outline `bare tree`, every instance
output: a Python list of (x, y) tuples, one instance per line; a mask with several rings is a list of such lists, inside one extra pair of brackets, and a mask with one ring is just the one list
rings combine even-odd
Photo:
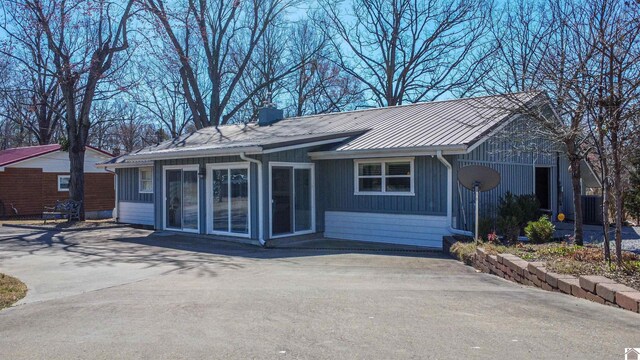
[(432, 100), (444, 95), (454, 93), (461, 96), (477, 90), (478, 81), (486, 75), (485, 60), (490, 49), (483, 44), (485, 31), (489, 23), (490, 3), (483, 0), (354, 0), (346, 17), (347, 6), (341, 0), (319, 0), (326, 19), (319, 25), (331, 31), (329, 35), (340, 55), (338, 64), (363, 84), (379, 106), (394, 106), (404, 103)]
[(313, 23), (308, 20), (296, 24), (291, 31), (291, 43), (292, 49), (291, 54), (295, 59), (295, 61), (303, 64), (290, 78), (285, 89), (290, 94), (294, 116), (340, 111), (353, 108), (364, 102), (363, 92), (359, 82), (355, 77), (337, 66), (335, 54), (329, 46), (330, 45), (325, 33), (314, 28)]
[[(65, 122), (70, 164), (70, 175), (69, 192), (72, 199), (79, 201), (84, 200), (84, 166), (85, 150), (91, 125), (91, 114), (92, 106), (100, 85), (106, 85), (107, 80), (113, 80), (113, 72), (121, 67), (118, 61), (124, 59), (118, 55), (129, 48), (127, 23), (132, 14), (133, 0), (120, 3), (103, 0), (96, 1), (78, 0), (8, 0), (13, 12), (22, 14), (22, 18), (31, 26), (41, 29), (45, 38), (38, 50), (52, 57), (53, 69), (64, 103)], [(84, 220), (84, 205), (80, 217)]]
[(491, 61), (493, 65), (490, 71), (490, 75), (484, 80), (483, 85), (490, 93), (518, 92), (535, 90), (544, 84), (545, 58), (550, 56), (553, 45), (551, 41), (554, 31), (561, 30), (556, 24), (557, 16), (551, 10), (551, 3), (546, 0), (532, 1), (518, 0), (514, 2), (507, 2), (497, 13), (497, 18), (491, 22), (490, 31), (496, 51), (492, 53)]
[(46, 47), (46, 37), (41, 27), (31, 25), (29, 15), (17, 10), (14, 3), (9, 2), (0, 4), (3, 14), (0, 18), (0, 35), (4, 36), (7, 40), (0, 45), (0, 53), (7, 58), (7, 74), (3, 77), (4, 81), (0, 85), (0, 95), (4, 110), (0, 115), (9, 121), (19, 124), (30, 132), (35, 139), (37, 144), (44, 145), (56, 141), (60, 131), (60, 125), (64, 116), (64, 103), (57, 79), (53, 73), (52, 55), (42, 49)]
[(571, 173), (574, 215), (574, 241), (581, 246), (583, 242), (581, 166), (589, 150), (587, 142), (586, 117), (588, 111), (589, 97), (594, 88), (594, 82), (587, 71), (594, 56), (594, 51), (585, 37), (588, 32), (588, 14), (577, 2), (554, 0), (531, 2), (521, 0), (515, 4), (510, 3), (504, 7), (502, 16), (491, 29), (497, 49), (492, 61), (495, 65), (488, 80), (483, 83), (489, 93), (507, 93), (517, 91), (545, 91), (554, 110), (543, 107), (531, 107), (521, 102), (518, 96), (508, 97), (519, 107), (520, 111), (535, 119), (539, 126), (531, 127), (532, 131), (556, 142), (568, 159)]
[[(631, 150), (635, 139), (634, 124), (640, 112), (640, 21), (640, 3), (632, 2), (621, 2), (606, 0), (593, 0), (588, 3), (591, 10), (589, 26), (593, 35), (590, 39), (596, 52), (591, 69), (594, 78), (597, 82), (599, 88), (593, 94), (591, 105), (591, 118), (590, 127), (598, 157), (603, 185), (603, 219), (605, 233), (608, 235), (609, 224), (610, 194), (613, 201), (612, 206), (615, 224), (616, 262), (622, 264), (622, 228), (624, 220), (624, 194), (629, 182), (624, 178), (628, 175), (624, 159), (632, 155)], [(605, 236), (605, 248), (608, 252), (608, 237)]]
[(205, 1), (201, 0), (188, 0), (185, 4), (155, 0), (144, 0), (147, 10), (153, 15), (151, 20), (165, 35), (180, 66), (181, 85), (196, 128), (226, 124), (253, 99), (268, 87), (284, 78), (296, 70), (301, 64), (290, 64), (282, 70), (272, 74), (249, 91), (241, 91), (241, 82), (255, 59), (255, 52), (274, 23), (281, 20), (288, 9), (295, 4), (294, 0)]
[[(246, 106), (238, 111), (237, 115), (241, 122), (247, 122), (257, 118), (258, 110), (266, 101), (270, 102), (274, 99), (280, 98), (282, 93), (286, 90), (286, 80), (291, 77), (290, 64), (298, 60), (291, 59), (289, 46), (285, 45), (291, 40), (291, 33), (285, 23), (276, 19), (267, 29), (257, 45), (246, 69), (238, 84), (238, 91), (233, 102), (239, 103), (244, 99), (249, 99)], [(287, 76), (282, 77), (278, 76), (287, 72)], [(242, 64), (236, 63), (234, 66), (238, 67)]]
[(107, 149), (115, 153), (123, 152), (128, 153), (146, 146), (158, 143), (158, 130), (156, 127), (157, 122), (149, 121), (148, 116), (142, 116), (136, 105), (122, 100), (105, 102), (99, 102), (95, 104), (92, 116), (93, 122), (89, 138), (91, 144), (100, 148)]
[(192, 119), (190, 111), (182, 91), (180, 72), (180, 66), (164, 55), (168, 51), (173, 51), (162, 46), (160, 42), (153, 42), (153, 41), (140, 48), (139, 56), (133, 58), (130, 72), (135, 75), (136, 85), (131, 87), (127, 92), (128, 96), (137, 106), (142, 111), (137, 111), (138, 118), (152, 124), (164, 127), (166, 134), (171, 138), (175, 138), (181, 135)]

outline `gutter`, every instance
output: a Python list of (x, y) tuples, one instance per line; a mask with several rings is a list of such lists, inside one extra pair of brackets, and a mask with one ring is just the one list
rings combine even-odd
[(130, 163), (98, 163), (94, 165), (98, 168), (110, 169), (109, 168), (115, 169), (122, 168), (132, 168), (147, 167), (152, 166), (154, 165), (153, 161), (138, 161), (140, 162)]
[(257, 176), (258, 186), (258, 240), (260, 244), (263, 248), (266, 244), (264, 239), (263, 228), (264, 217), (263, 210), (263, 183), (262, 179), (263, 175), (263, 167), (261, 161), (253, 158), (247, 157), (245, 152), (241, 152), (239, 156), (242, 160), (257, 164), (258, 170)]
[(469, 236), (473, 236), (473, 232), (453, 228), (451, 224), (452, 224), (452, 212), (453, 190), (453, 176), (452, 165), (444, 158), (442, 154), (442, 150), (439, 150), (435, 153), (438, 159), (447, 169), (447, 221), (448, 219), (447, 231), (453, 234)]
[(445, 151), (449, 154), (463, 154), (467, 153), (466, 147), (461, 145), (447, 145), (443, 146), (429, 146), (415, 147), (393, 148), (385, 148), (365, 150), (340, 150), (324, 151), (310, 152), (309, 155), (312, 160), (343, 159), (362, 158), (392, 157), (411, 156), (432, 156), (436, 155), (438, 151)]
[(239, 147), (234, 147), (213, 149), (209, 148), (203, 149), (193, 149), (174, 151), (165, 151), (161, 150), (148, 154), (133, 154), (127, 155), (127, 160), (133, 161), (152, 160), (157, 160), (176, 159), (188, 157), (192, 158), (195, 157), (213, 157), (217, 156), (234, 155), (241, 153), (262, 153), (262, 147), (258, 146), (241, 146)]

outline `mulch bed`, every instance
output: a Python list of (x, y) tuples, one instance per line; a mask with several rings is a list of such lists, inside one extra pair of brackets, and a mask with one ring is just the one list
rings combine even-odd
[(495, 252), (502, 252), (511, 253), (528, 261), (538, 261), (545, 262), (547, 269), (561, 274), (582, 275), (601, 275), (633, 288), (640, 290), (640, 256), (630, 252), (623, 252), (623, 266), (616, 265), (615, 260), (610, 264), (604, 261), (603, 251), (601, 247), (588, 245), (583, 247), (561, 243), (539, 244), (521, 244), (507, 247), (501, 246), (493, 247)]

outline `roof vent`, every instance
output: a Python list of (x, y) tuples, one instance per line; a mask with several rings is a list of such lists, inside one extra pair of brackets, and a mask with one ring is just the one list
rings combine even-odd
[(266, 126), (271, 125), (284, 118), (283, 110), (276, 107), (271, 101), (271, 93), (268, 93), (266, 97), (270, 100), (265, 100), (262, 107), (258, 111), (258, 126)]

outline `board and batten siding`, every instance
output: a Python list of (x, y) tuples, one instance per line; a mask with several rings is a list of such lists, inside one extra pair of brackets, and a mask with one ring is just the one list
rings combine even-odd
[[(508, 192), (518, 195), (533, 194), (535, 190), (535, 167), (547, 167), (551, 169), (551, 210), (554, 215), (558, 213), (558, 183), (566, 190), (566, 177), (561, 174), (558, 182), (558, 160), (562, 157), (562, 153), (552, 141), (539, 136), (532, 136), (533, 132), (529, 123), (522, 119), (511, 124), (501, 131), (475, 148), (471, 153), (457, 156), (453, 160), (453, 212), (455, 227), (467, 230), (473, 229), (475, 203), (473, 191), (464, 188), (457, 180), (458, 169), (470, 165), (480, 165), (489, 167), (499, 172), (501, 176), (501, 182), (495, 189), (480, 194), (480, 217), (494, 218), (497, 214), (497, 208), (500, 198)], [(561, 201), (566, 205), (566, 192)]]
[(446, 216), (413, 215), (378, 213), (330, 211), (326, 211), (325, 215), (326, 229), (324, 234), (326, 238), (331, 238), (372, 242), (389, 243), (437, 248), (442, 248), (442, 237), (448, 233)]
[(447, 207), (447, 169), (437, 158), (429, 156), (416, 156), (414, 160), (414, 173), (413, 178), (415, 195), (411, 196), (401, 195), (355, 195), (355, 176), (354, 159), (326, 160), (319, 161), (317, 171), (322, 175), (318, 184), (322, 195), (320, 199), (325, 211), (342, 211), (399, 214), (430, 215), (446, 215)]
[(139, 193), (139, 168), (121, 168), (115, 170), (116, 174), (118, 194), (118, 222), (131, 224), (154, 226), (154, 194), (150, 193)]
[(319, 188), (318, 208), (324, 219), (324, 236), (331, 238), (375, 242), (380, 242), (441, 248), (442, 238), (447, 232), (447, 169), (437, 158), (429, 156), (419, 156), (414, 158), (414, 195), (355, 195), (355, 159), (327, 160), (318, 161), (317, 171), (320, 175), (317, 183)]
[[(160, 160), (154, 161), (154, 191), (155, 213), (155, 225), (156, 229), (162, 229), (164, 221), (163, 216), (164, 199), (163, 198), (163, 167), (177, 165), (199, 165), (200, 171), (204, 171), (207, 164), (219, 163), (240, 162), (245, 162), (238, 156), (222, 156), (218, 157), (211, 157), (180, 159)], [(205, 178), (199, 177), (199, 204), (200, 226), (200, 234), (206, 233), (208, 213), (207, 215), (206, 192), (206, 177), (211, 174), (205, 174)], [(257, 239), (258, 235), (258, 218), (257, 207), (251, 204), (250, 213), (251, 239)], [(250, 164), (250, 199), (257, 199), (257, 166), (254, 164)]]
[(560, 180), (561, 192), (562, 196), (559, 211), (564, 212), (568, 219), (575, 220), (575, 212), (574, 210), (572, 180), (569, 161), (567, 157), (562, 153), (559, 158), (559, 164), (558, 169), (560, 173)]
[[(149, 203), (153, 203), (154, 198), (152, 193), (139, 193), (139, 168), (121, 168), (116, 170), (118, 185), (118, 201)], [(155, 184), (155, 178), (154, 180), (154, 186)]]

